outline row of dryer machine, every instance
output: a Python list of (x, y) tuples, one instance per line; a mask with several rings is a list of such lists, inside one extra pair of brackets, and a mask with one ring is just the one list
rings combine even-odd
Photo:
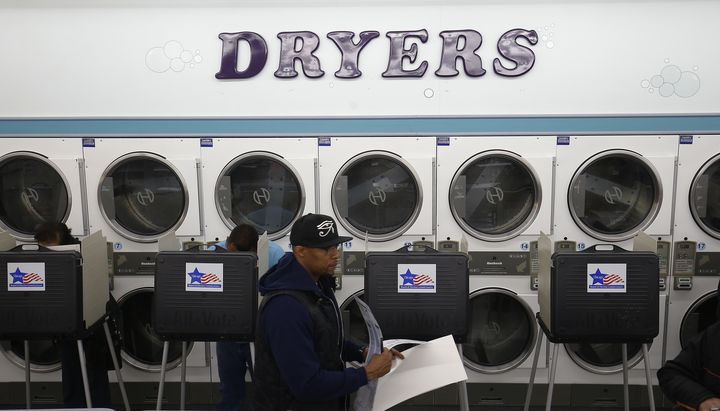
[[(720, 260), (720, 159), (716, 136), (661, 136), (366, 137), (318, 138), (29, 138), (4, 140), (0, 155), (0, 225), (23, 242), (29, 240), (38, 221), (63, 220), (80, 236), (101, 229), (114, 247), (114, 293), (124, 311), (126, 378), (130, 381), (156, 381), (162, 344), (148, 325), (152, 292), (152, 256), (159, 238), (172, 230), (187, 243), (221, 240), (237, 223), (250, 222), (287, 249), (289, 229), (297, 216), (314, 211), (332, 215), (340, 222), (342, 232), (356, 238), (344, 246), (341, 288), (337, 294), (344, 307), (349, 334), (362, 337), (362, 328), (350, 297), (362, 292), (362, 258), (365, 250), (390, 251), (410, 243), (430, 243), (442, 250), (466, 250), (470, 253), (471, 329), (463, 350), (471, 381), (527, 382), (531, 355), (537, 340), (536, 241), (541, 232), (551, 234), (558, 249), (582, 250), (600, 242), (630, 247), (633, 236), (642, 230), (657, 238), (662, 261), (661, 334), (650, 349), (652, 369), (660, 367), (664, 351), (670, 358), (680, 350), (681, 342), (712, 321)], [(557, 383), (620, 383), (620, 348), (614, 345), (569, 345), (561, 353)], [(190, 381), (213, 381), (208, 344), (196, 343), (188, 357)], [(52, 344), (38, 345), (36, 369), (46, 371), (35, 380), (59, 380)], [(0, 381), (22, 381), (24, 377), (20, 366), (0, 366)], [(5, 343), (5, 361), (22, 363), (12, 343)], [(631, 371), (631, 382), (641, 383), (644, 376), (639, 366)], [(639, 363), (641, 347), (629, 347), (633, 364)], [(173, 346), (170, 356), (179, 362), (180, 346)], [(541, 367), (546, 368), (548, 351), (542, 350)]]

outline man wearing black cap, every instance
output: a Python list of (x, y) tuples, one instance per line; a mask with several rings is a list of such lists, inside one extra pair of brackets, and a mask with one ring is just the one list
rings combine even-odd
[(284, 257), (262, 277), (259, 286), (263, 299), (259, 309), (255, 343), (256, 353), (255, 376), (255, 411), (293, 410), (332, 411), (344, 409), (346, 396), (371, 381), (388, 373), (394, 356), (403, 357), (397, 350), (386, 350), (380, 355), (374, 356), (365, 368), (345, 368), (344, 361), (364, 361), (360, 347), (344, 339), (340, 312), (334, 296), (332, 275), (337, 264), (338, 246), (352, 237), (339, 237), (334, 219), (326, 215), (308, 214), (297, 220), (293, 225), (290, 238), (294, 251)]
[[(658, 378), (661, 388), (665, 395), (675, 402), (677, 409), (692, 411), (716, 411), (720, 409), (720, 322), (716, 322), (687, 344), (674, 360), (669, 360), (658, 372)], [(718, 302), (716, 319), (720, 319), (720, 282), (718, 288)]]

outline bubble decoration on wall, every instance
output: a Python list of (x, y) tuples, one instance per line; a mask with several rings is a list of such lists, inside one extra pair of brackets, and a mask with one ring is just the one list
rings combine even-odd
[(674, 95), (683, 98), (688, 98), (694, 96), (700, 89), (701, 82), (698, 74), (696, 73), (699, 69), (698, 65), (693, 66), (692, 70), (682, 70), (678, 65), (670, 64), (670, 59), (664, 59), (665, 65), (658, 74), (655, 74), (648, 79), (643, 79), (639, 85), (650, 93), (654, 93), (657, 89), (659, 96), (667, 98)]
[(539, 43), (545, 46), (546, 48), (551, 49), (555, 47), (555, 42), (553, 38), (554, 36), (555, 24), (553, 23), (548, 25), (539, 25), (536, 30), (539, 36)]
[(146, 54), (145, 59), (145, 64), (148, 69), (156, 73), (163, 73), (169, 70), (176, 72), (182, 72), (188, 67), (193, 68), (198, 64), (202, 62), (202, 57), (199, 50), (194, 51), (185, 49), (179, 41), (171, 40), (164, 45), (150, 48)]

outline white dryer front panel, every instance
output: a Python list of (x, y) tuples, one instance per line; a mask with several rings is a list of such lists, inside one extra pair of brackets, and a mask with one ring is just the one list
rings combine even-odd
[(0, 202), (0, 227), (21, 241), (33, 241), (36, 226), (43, 222), (65, 222), (76, 236), (87, 234), (85, 221), (84, 176), (82, 144), (80, 138), (23, 138), (21, 139), (3, 139), (3, 146), (0, 150), (0, 190), (2, 194)]
[(320, 144), (319, 151), (320, 170), (319, 183), (320, 212), (334, 216), (341, 226), (342, 235), (348, 234), (355, 238), (349, 248), (359, 249), (366, 237), (372, 244), (368, 246), (375, 250), (396, 248), (410, 242), (418, 240), (433, 241), (433, 165), (435, 153), (435, 139), (427, 137), (349, 137), (345, 138), (331, 138)]
[(720, 144), (720, 136), (713, 135), (703, 136), (681, 136), (678, 155), (677, 189), (675, 203), (673, 264), (667, 338), (665, 359), (673, 359), (689, 341), (718, 320), (718, 305), (717, 290), (720, 273)]
[(95, 140), (95, 147), (85, 147), (90, 224), (91, 231), (101, 229), (109, 241), (114, 243), (114, 251), (157, 251), (156, 241), (170, 232), (180, 237), (197, 239), (201, 234), (199, 214), (198, 167), (200, 149), (198, 139), (148, 138), (119, 139), (104, 138)]
[(313, 212), (316, 207), (315, 187), (317, 154), (317, 139), (313, 138), (218, 138), (212, 139), (212, 145), (206, 144), (202, 147), (202, 161), (203, 213), (207, 241), (222, 241), (237, 224), (251, 224), (261, 233), (267, 231), (268, 237), (288, 251), (288, 236), (294, 221), (302, 215)]
[(567, 143), (557, 145), (556, 173), (555, 220), (555, 240), (566, 238), (571, 241), (576, 241), (578, 251), (597, 242), (611, 242), (628, 249), (633, 236), (640, 232), (645, 232), (653, 236), (670, 236), (672, 229), (672, 205), (675, 177), (675, 161), (677, 154), (677, 136), (585, 136), (568, 138)]
[(529, 251), (529, 242), (536, 240), (540, 233), (550, 234), (552, 227), (553, 164), (555, 152), (555, 138), (536, 136), (508, 136), (504, 137), (455, 137), (448, 139), (446, 143), (438, 143), (437, 172), (437, 233), (438, 241), (454, 241), (467, 240), (469, 251), (487, 250), (525, 252)]

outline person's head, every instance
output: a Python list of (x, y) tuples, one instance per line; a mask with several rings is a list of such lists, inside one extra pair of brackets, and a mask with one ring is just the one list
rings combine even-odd
[(338, 253), (338, 246), (344, 242), (349, 241), (352, 237), (339, 236), (336, 224), (332, 217), (319, 214), (308, 214), (298, 219), (293, 225), (290, 236), (290, 242), (293, 247), (293, 254), (298, 261), (316, 280), (323, 276), (332, 275), (337, 265)]
[(45, 222), (40, 224), (36, 228), (35, 239), (41, 246), (53, 246), (62, 245), (77, 244), (78, 240), (72, 236), (71, 231), (63, 222)]
[(246, 251), (257, 252), (257, 245), (259, 237), (256, 229), (252, 226), (248, 224), (242, 224), (235, 227), (227, 238), (226, 245), (227, 250), (233, 252), (244, 252)]

